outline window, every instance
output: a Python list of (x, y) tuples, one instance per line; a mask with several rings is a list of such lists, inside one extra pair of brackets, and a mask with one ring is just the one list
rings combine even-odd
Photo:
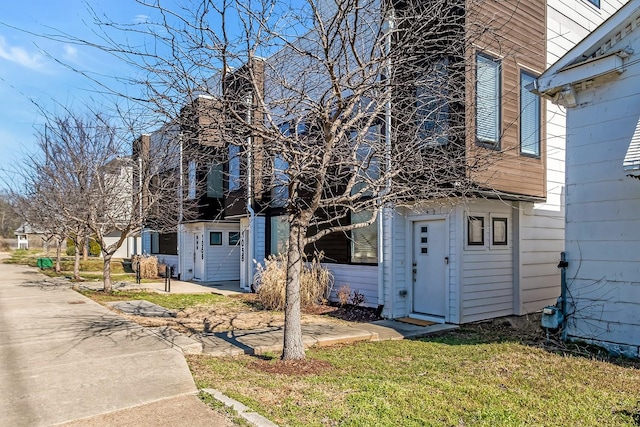
[(270, 253), (275, 255), (286, 252), (289, 234), (289, 226), (288, 219), (286, 215), (271, 217), (270, 222)]
[(196, 195), (196, 171), (197, 165), (195, 161), (189, 161), (188, 166), (188, 192), (187, 199), (195, 199)]
[(289, 178), (286, 172), (289, 166), (288, 162), (280, 155), (277, 155), (274, 159), (274, 173), (273, 171), (274, 186), (272, 190), (272, 206), (277, 207), (284, 207), (289, 197), (289, 187), (288, 189)]
[(448, 83), (448, 60), (444, 59), (437, 62), (421, 76), (416, 81), (416, 114), (418, 129), (418, 136), (421, 140), (425, 141), (425, 145), (446, 145), (448, 141), (449, 115), (449, 105), (448, 96), (449, 92)]
[(540, 99), (534, 94), (527, 89), (527, 86), (533, 83), (536, 78), (522, 70), (520, 77), (520, 151), (524, 154), (534, 156), (540, 156), (540, 142), (541, 112)]
[(222, 245), (222, 232), (210, 232), (209, 236), (210, 238), (210, 245)]
[(151, 254), (177, 255), (177, 233), (157, 233), (153, 232), (155, 233), (150, 233), (151, 243)]
[(237, 245), (240, 239), (240, 233), (238, 232), (229, 232), (228, 235), (228, 243), (230, 246), (234, 246)]
[(381, 140), (382, 136), (381, 132), (382, 128), (381, 125), (375, 125), (368, 128), (363, 136), (359, 136), (356, 131), (352, 132), (350, 137), (356, 150), (356, 163), (354, 167), (358, 176), (361, 177), (354, 185), (350, 194), (355, 194), (361, 191), (363, 196), (373, 196), (373, 191), (371, 189), (375, 188), (375, 184), (380, 176), (380, 170), (379, 159), (376, 155), (376, 148), (380, 147)]
[(497, 218), (492, 218), (492, 245), (502, 246), (506, 246), (508, 244), (507, 229), (507, 218), (499, 218), (495, 217)]
[[(356, 263), (378, 263), (378, 241), (377, 218), (375, 222), (365, 227), (351, 230), (351, 262)], [(365, 222), (371, 218), (372, 214), (369, 210), (369, 212), (351, 213), (351, 220), (352, 224)]]
[(500, 131), (500, 106), (501, 92), (500, 88), (501, 84), (500, 71), (501, 66), (499, 61), (479, 52), (476, 56), (476, 134), (478, 143), (499, 147)]
[(239, 146), (231, 144), (228, 149), (229, 159), (228, 163), (229, 171), (229, 181), (228, 185), (229, 191), (234, 191), (240, 189), (240, 148)]
[(588, 2), (592, 4), (598, 8), (600, 8), (600, 0), (588, 0)]
[(478, 216), (469, 216), (467, 223), (467, 245), (472, 246), (484, 246), (484, 217)]
[(207, 175), (207, 198), (223, 198), (223, 166), (220, 164), (212, 164), (209, 168)]

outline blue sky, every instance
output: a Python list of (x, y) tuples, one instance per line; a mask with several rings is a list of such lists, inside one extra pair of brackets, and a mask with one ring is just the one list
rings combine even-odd
[[(10, 172), (23, 161), (26, 153), (33, 151), (36, 139), (34, 135), (37, 129), (42, 129), (43, 118), (35, 103), (50, 113), (60, 112), (59, 105), (79, 109), (88, 99), (99, 99), (90, 81), (56, 62), (54, 58), (86, 72), (108, 75), (128, 72), (122, 65), (95, 49), (48, 40), (34, 34), (51, 34), (56, 30), (84, 38), (94, 37), (91, 32), (93, 21), (84, 0), (22, 0), (0, 2), (0, 109), (0, 187), (4, 186), (3, 177), (11, 179)], [(149, 11), (132, 0), (90, 0), (91, 6), (96, 13), (105, 15), (117, 22), (141, 22)]]

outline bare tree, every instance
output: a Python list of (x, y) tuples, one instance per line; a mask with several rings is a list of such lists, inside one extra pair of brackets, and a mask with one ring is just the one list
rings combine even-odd
[[(248, 209), (282, 208), (288, 217), (289, 228), (285, 328), (283, 359), (304, 359), (300, 317), (300, 273), (306, 249), (333, 233), (350, 233), (373, 224), (384, 210), (408, 205), (415, 209), (424, 201), (446, 201), (491, 190), (489, 164), (499, 157), (497, 152), (476, 147), (473, 122), (472, 45), (479, 40), (502, 47), (490, 14), (482, 13), (475, 1), (387, 2), (372, 0), (310, 0), (297, 4), (269, 0), (246, 2), (227, 0), (220, 2), (201, 1), (186, 7), (165, 7), (159, 2), (138, 2), (149, 8), (149, 21), (139, 25), (121, 25), (95, 18), (105, 29), (100, 43), (60, 36), (65, 40), (99, 47), (144, 72), (127, 81), (143, 88), (144, 95), (135, 100), (174, 123), (182, 107), (202, 95), (213, 101), (198, 113), (200, 132), (209, 132), (227, 158), (227, 189), (229, 198), (246, 201)], [(142, 48), (118, 42), (114, 30), (147, 40)]]

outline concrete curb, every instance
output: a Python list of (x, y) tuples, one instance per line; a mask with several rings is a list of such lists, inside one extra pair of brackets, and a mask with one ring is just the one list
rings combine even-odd
[(237, 414), (255, 427), (279, 427), (279, 426), (251, 409), (243, 404), (223, 394), (219, 390), (207, 389), (200, 390), (210, 395), (215, 399), (239, 413)]

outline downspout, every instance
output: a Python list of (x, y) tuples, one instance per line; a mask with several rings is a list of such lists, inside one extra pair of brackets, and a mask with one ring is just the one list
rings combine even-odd
[[(389, 258), (385, 259), (384, 253), (385, 247), (385, 207), (381, 204), (378, 221), (378, 308), (381, 313), (385, 303), (385, 266), (392, 268), (393, 241), (390, 241)], [(392, 142), (391, 131), (392, 122), (391, 117), (392, 112), (391, 98), (390, 93), (385, 103), (385, 167), (387, 174), (391, 169), (391, 146)], [(386, 62), (386, 81), (388, 82), (391, 77), (392, 67), (390, 56), (392, 45), (392, 31), (394, 27), (394, 18), (393, 9), (391, 9), (390, 15), (386, 22), (386, 27), (385, 53), (387, 57)], [(390, 289), (390, 298), (388, 310), (391, 318), (394, 315), (393, 279), (393, 274), (389, 270)], [(385, 183), (385, 187), (382, 193), (383, 198), (390, 191), (392, 179), (388, 178)], [(388, 234), (392, 237), (392, 232)]]
[[(184, 264), (182, 246), (182, 242), (183, 226), (182, 222), (183, 214), (183, 135), (181, 132), (179, 135), (179, 209), (177, 237), (178, 255), (178, 276), (183, 280), (182, 272), (182, 268)], [(195, 272), (195, 264), (193, 268)]]
[[(251, 138), (251, 131), (247, 137), (247, 145), (248, 149), (247, 156), (247, 210), (249, 214), (249, 237), (250, 243), (248, 246), (247, 263), (248, 261), (248, 274), (247, 281), (250, 290), (253, 284), (253, 261), (255, 254), (256, 235), (255, 224), (255, 212), (253, 208), (253, 187), (252, 183), (253, 175), (252, 136)], [(246, 99), (247, 105), (247, 122), (250, 129), (252, 118), (251, 110), (253, 101), (253, 93), (249, 92)]]

